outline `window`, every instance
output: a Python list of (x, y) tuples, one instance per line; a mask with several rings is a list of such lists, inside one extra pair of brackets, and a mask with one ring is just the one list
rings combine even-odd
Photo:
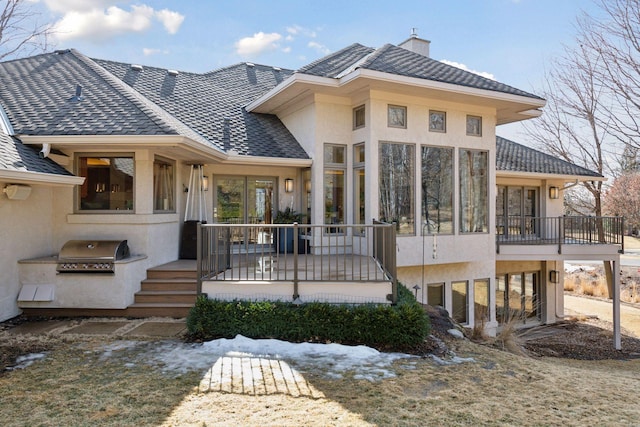
[(403, 128), (407, 128), (407, 123), (406, 116), (407, 110), (405, 106), (388, 105), (388, 126), (390, 127)]
[(539, 299), (539, 283), (540, 271), (534, 272), (515, 272), (500, 276), (496, 278), (496, 319), (501, 323), (507, 323), (514, 320), (518, 320), (524, 323), (529, 319), (540, 320), (541, 316), (541, 309)]
[(496, 234), (503, 235), (528, 237), (537, 236), (540, 232), (540, 219), (537, 217), (538, 213), (538, 188), (531, 188), (516, 186), (498, 186), (496, 198)]
[(461, 149), (459, 169), (460, 177), (460, 231), (464, 233), (486, 233), (488, 230), (488, 153), (485, 151), (480, 151), (465, 149)]
[(422, 146), (421, 151), (422, 195), (422, 234), (453, 234), (453, 149), (449, 148), (432, 147)]
[(90, 157), (81, 155), (78, 159), (79, 175), (86, 178), (84, 183), (79, 189), (79, 209), (95, 211), (132, 211), (134, 207), (134, 156), (100, 156)]
[(365, 126), (365, 106), (363, 105), (353, 109), (353, 130), (361, 128)]
[(414, 215), (414, 186), (415, 176), (414, 172), (415, 156), (415, 146), (409, 144), (391, 143), (382, 142), (380, 146), (379, 186), (380, 190), (380, 215), (382, 221), (396, 223), (397, 233), (401, 235), (415, 234)]
[(478, 116), (474, 116), (468, 115), (466, 119), (466, 134), (472, 136), (482, 136), (482, 118)]
[(468, 302), (467, 298), (468, 290), (468, 281), (457, 281), (451, 283), (452, 293), (452, 318), (457, 322), (463, 324), (468, 323)]
[(364, 144), (358, 144), (354, 146), (354, 153), (353, 168), (354, 176), (353, 180), (354, 188), (354, 224), (365, 224), (365, 202), (366, 198), (365, 187), (365, 148)]
[(446, 132), (446, 113), (441, 111), (435, 111), (429, 110), (429, 131), (434, 132), (442, 132), (442, 133)]
[(476, 324), (480, 324), (489, 320), (490, 319), (489, 298), (489, 279), (479, 279), (474, 281), (474, 315)]
[[(346, 146), (330, 144), (325, 144), (324, 149), (324, 199), (325, 203), (324, 224), (344, 224), (344, 218), (345, 174), (346, 170)], [(341, 229), (333, 228), (329, 228), (328, 232), (339, 232)]]
[(432, 283), (427, 285), (427, 304), (432, 306), (436, 306), (445, 307), (445, 302), (444, 283)]
[(154, 161), (154, 173), (153, 177), (154, 181), (154, 211), (166, 211), (171, 212), (175, 211), (175, 203), (174, 190), (175, 186), (174, 181), (174, 167), (173, 163), (157, 158)]

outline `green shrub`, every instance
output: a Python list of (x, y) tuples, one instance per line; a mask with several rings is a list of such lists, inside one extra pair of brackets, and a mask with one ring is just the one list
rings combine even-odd
[(298, 305), (290, 303), (266, 301), (259, 302), (211, 300), (201, 295), (187, 317), (187, 327), (191, 338), (205, 340), (220, 338), (232, 338), (239, 334), (251, 338), (273, 338), (296, 342), (334, 342), (348, 344), (362, 344), (376, 347), (393, 348), (405, 348), (421, 344), (430, 331), (429, 318), (408, 289), (399, 284), (398, 289), (398, 303), (394, 305), (370, 304), (355, 305), (319, 303), (315, 302)]

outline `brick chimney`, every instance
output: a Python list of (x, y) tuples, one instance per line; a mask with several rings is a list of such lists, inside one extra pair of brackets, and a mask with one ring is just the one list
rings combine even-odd
[(431, 41), (423, 39), (418, 37), (416, 28), (413, 28), (410, 37), (406, 40), (398, 45), (400, 47), (413, 52), (424, 56), (429, 57), (429, 50)]

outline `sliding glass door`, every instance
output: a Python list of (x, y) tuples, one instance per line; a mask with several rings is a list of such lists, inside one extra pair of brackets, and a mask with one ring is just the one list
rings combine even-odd
[[(214, 222), (233, 224), (252, 224), (258, 226), (262, 224), (272, 224), (273, 220), (275, 201), (276, 178), (266, 177), (224, 176), (226, 177), (216, 177), (214, 183)], [(271, 229), (258, 227), (242, 228), (238, 227), (231, 230), (231, 242), (237, 244), (270, 244), (272, 240)]]

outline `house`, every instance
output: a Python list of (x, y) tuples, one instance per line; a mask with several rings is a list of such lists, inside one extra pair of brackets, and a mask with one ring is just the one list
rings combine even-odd
[[(201, 74), (93, 59), (71, 49), (0, 63), (1, 186), (32, 193), (22, 200), (0, 199), (3, 279), (0, 297), (1, 319), (27, 312), (129, 313), (140, 305), (151, 270), (183, 258), (188, 232), (185, 224), (200, 223), (201, 240), (198, 289), (214, 297), (270, 297), (355, 302), (392, 302), (396, 279), (413, 291), (420, 302), (444, 306), (459, 322), (471, 327), (480, 323), (490, 332), (514, 316), (526, 323), (552, 323), (563, 316), (562, 262), (569, 259), (607, 260), (617, 265), (622, 242), (619, 218), (563, 218), (562, 190), (580, 181), (605, 179), (595, 173), (495, 135), (498, 126), (539, 116), (546, 102), (541, 97), (428, 58), (429, 42), (414, 36), (397, 46), (390, 44), (374, 49), (356, 43), (294, 71), (247, 62)], [(59, 274), (58, 254), (69, 240), (126, 240), (132, 256), (117, 261), (111, 274)], [(301, 226), (272, 226), (274, 215), (288, 207), (306, 214)], [(279, 227), (296, 234), (294, 254), (272, 249)]]

